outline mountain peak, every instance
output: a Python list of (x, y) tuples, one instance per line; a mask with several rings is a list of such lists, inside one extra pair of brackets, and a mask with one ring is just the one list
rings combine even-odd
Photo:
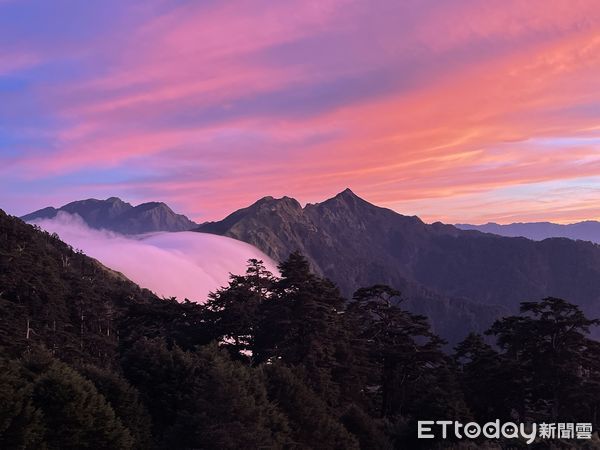
[(284, 207), (284, 208), (289, 207), (293, 209), (301, 209), (301, 205), (296, 199), (286, 196), (279, 198), (275, 198), (271, 196), (265, 196), (260, 199), (253, 204), (247, 208), (265, 207), (263, 206), (279, 208)]
[(271, 202), (275, 200), (276, 199), (272, 196), (264, 196), (256, 201), (253, 205), (258, 205)]
[(360, 199), (360, 197), (355, 194), (350, 188), (346, 188), (341, 192), (337, 194), (334, 198), (347, 199), (351, 198), (354, 199)]
[(159, 202), (153, 201), (151, 202), (147, 202), (140, 204), (135, 207), (136, 210), (141, 211), (145, 211), (155, 209), (162, 210), (168, 212), (172, 212), (172, 210), (168, 205), (163, 202)]
[(323, 205), (323, 206), (340, 208), (338, 207), (354, 209), (358, 208), (369, 207), (378, 208), (375, 206), (368, 202), (357, 195), (351, 190), (351, 189), (347, 188), (333, 197), (321, 203), (316, 204), (315, 206)]
[(158, 231), (188, 231), (198, 226), (185, 216), (174, 213), (170, 207), (162, 202), (146, 202), (135, 207), (117, 197), (112, 196), (105, 200), (89, 199), (72, 202), (58, 209), (52, 208), (45, 208), (22, 217), (26, 221), (32, 221), (42, 219), (50, 219), (56, 216), (60, 210), (71, 214), (77, 214), (92, 228), (110, 230), (125, 234), (137, 234)]

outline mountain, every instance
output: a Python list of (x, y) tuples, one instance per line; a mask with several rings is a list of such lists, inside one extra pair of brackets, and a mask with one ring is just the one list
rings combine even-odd
[[(460, 347), (468, 351), (478, 345), (487, 356), (484, 364), (454, 364), (424, 320), (386, 303), (391, 290), (361, 290), (361, 300), (340, 313), (344, 300), (332, 284), (310, 273), (307, 262), (297, 254), (281, 265), (281, 276), (272, 277), (258, 261), (251, 263), (245, 275), (236, 275), (204, 305), (160, 299), (61, 241), (56, 235), (0, 212), (0, 448), (82, 448), (131, 450), (142, 449), (213, 449), (268, 448), (370, 449), (415, 448), (418, 418), (481, 420), (488, 416), (470, 414), (482, 410), (501, 418), (528, 405), (549, 405), (532, 420), (543, 420), (551, 408), (556, 366), (577, 375), (561, 385), (561, 398), (583, 398), (559, 409), (560, 414), (587, 423), (596, 419), (598, 372), (593, 362), (598, 352), (578, 330), (586, 320), (561, 322), (557, 331), (574, 330), (563, 358), (539, 358), (535, 352), (548, 346), (555, 315), (527, 322), (529, 334), (510, 335), (509, 343), (524, 343), (536, 351), (496, 353), (471, 338)], [(537, 377), (517, 378), (531, 368), (531, 361), (548, 382), (540, 390)], [(556, 299), (542, 305), (558, 314), (573, 306)], [(517, 390), (520, 382), (529, 383)]]
[[(441, 353), (440, 343), (420, 318), (389, 308), (404, 337), (400, 346), (387, 332), (368, 341), (364, 337), (372, 328), (359, 310), (338, 314), (343, 300), (331, 284), (311, 274), (301, 256), (289, 261), (283, 277), (270, 277), (258, 262), (243, 276), (232, 276), (231, 284), (212, 298), (212, 306), (160, 299), (69, 246), (53, 234), (0, 212), (0, 448), (81, 448), (82, 442), (92, 449), (214, 449), (267, 448), (374, 449), (407, 448), (416, 431), (410, 428), (400, 437), (388, 432), (387, 418), (420, 414), (438, 419), (436, 411), (465, 410), (462, 392), (446, 388), (450, 382), (458, 387), (448, 358)], [(403, 384), (387, 382), (380, 350), (395, 345), (394, 355), (410, 367), (410, 375)], [(379, 397), (400, 397), (400, 392), (409, 391), (411, 396), (382, 417)], [(247, 341), (262, 359), (256, 361), (236, 349)], [(387, 386), (384, 394), (368, 391), (374, 383)]]
[(134, 206), (114, 196), (105, 200), (91, 199), (72, 202), (57, 209), (52, 207), (44, 208), (21, 217), (23, 221), (31, 222), (36, 220), (53, 218), (61, 211), (81, 216), (86, 223), (92, 228), (109, 230), (125, 234), (136, 234), (159, 231), (186, 231), (194, 228), (198, 225), (183, 215), (174, 213), (164, 202), (149, 202)]
[(0, 209), (0, 350), (22, 351), (32, 345), (44, 345), (66, 361), (76, 360), (85, 356), (103, 364), (111, 360), (116, 353), (119, 342), (116, 336), (125, 337), (122, 321), (133, 309), (143, 305), (162, 304), (160, 300), (148, 290), (141, 289), (118, 272), (112, 270), (61, 241), (56, 235), (52, 235), (6, 214)]
[(409, 309), (425, 314), (430, 318), (434, 330), (452, 342), (470, 331), (487, 327), (494, 318), (516, 310), (519, 302), (553, 296), (564, 298), (580, 305), (585, 311), (594, 316), (600, 315), (600, 247), (592, 243), (565, 239), (548, 239), (541, 242), (462, 230), (442, 223), (425, 224), (417, 217), (410, 217), (370, 204), (348, 189), (328, 200), (303, 207), (295, 199), (265, 197), (248, 207), (235, 212), (221, 221), (203, 224), (197, 231), (226, 235), (255, 245), (276, 260), (282, 260), (291, 252), (297, 250), (306, 255), (315, 271), (333, 280), (347, 297), (358, 287), (379, 283), (388, 284), (403, 291)]
[[(503, 342), (502, 348), (489, 346), (480, 336), (471, 335), (450, 355), (442, 353), (442, 343), (423, 318), (389, 304), (397, 292), (384, 287), (359, 289), (356, 301), (346, 304), (333, 284), (311, 273), (306, 260), (296, 253), (281, 265), (279, 276), (272, 276), (259, 261), (251, 261), (245, 275), (232, 275), (228, 286), (218, 290), (205, 305), (160, 299), (58, 239), (57, 235), (0, 212), (0, 448), (56, 448), (139, 449), (188, 449), (284, 448), (355, 449), (425, 448), (416, 440), (419, 419), (486, 422), (492, 416), (503, 422), (514, 420), (516, 410), (535, 422), (563, 417), (598, 428), (600, 345), (588, 338), (588, 329), (593, 323), (574, 305), (554, 297), (522, 305), (520, 315), (505, 318), (490, 329), (490, 344)], [(378, 224), (381, 233), (400, 227), (399, 235), (413, 229), (411, 237), (423, 246), (427, 234), (459, 236), (450, 226), (426, 226), (414, 218), (397, 217), (347, 194), (319, 206), (320, 227), (327, 230), (329, 221), (347, 220), (336, 233), (357, 237)], [(457, 444), (440, 437), (425, 447), (455, 448)], [(589, 259), (576, 269), (585, 284)], [(349, 234), (345, 230), (351, 223), (359, 227)], [(455, 312), (458, 305), (453, 301), (448, 311)], [(342, 241), (357, 250), (356, 242)], [(458, 322), (455, 326), (467, 328), (470, 324)], [(351, 217), (350, 210), (365, 221)]]
[(504, 225), (493, 223), (489, 223), (481, 225), (461, 224), (455, 226), (464, 230), (474, 230), (510, 237), (523, 237), (534, 240), (543, 240), (548, 238), (559, 237), (567, 238), (575, 240), (582, 240), (600, 243), (600, 222), (596, 221), (585, 221), (576, 223), (563, 225), (547, 222), (521, 223), (515, 223)]
[[(160, 299), (63, 242), (56, 236), (8, 215), (0, 210), (0, 448), (82, 448), (131, 450), (169, 448), (242, 448), (258, 434), (262, 439), (257, 448), (281, 448), (276, 439), (287, 439), (288, 425), (282, 414), (267, 397), (266, 386), (257, 370), (231, 360), (223, 350), (209, 344), (208, 332), (201, 324), (202, 307), (194, 303)], [(282, 425), (268, 419), (282, 417)]]

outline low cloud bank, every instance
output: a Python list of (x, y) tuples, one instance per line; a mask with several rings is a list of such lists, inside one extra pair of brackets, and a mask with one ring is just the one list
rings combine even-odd
[(209, 292), (227, 284), (230, 273), (241, 274), (245, 273), (247, 260), (253, 258), (263, 260), (268, 270), (277, 273), (276, 264), (272, 259), (251, 245), (226, 237), (194, 232), (163, 232), (132, 236), (124, 236), (113, 232), (89, 228), (79, 216), (61, 212), (55, 218), (39, 220), (32, 222), (49, 232), (58, 234), (62, 240), (114, 270), (121, 272), (134, 282), (153, 291), (160, 296), (168, 297), (175, 296), (181, 300), (185, 298), (201, 303), (205, 301)]

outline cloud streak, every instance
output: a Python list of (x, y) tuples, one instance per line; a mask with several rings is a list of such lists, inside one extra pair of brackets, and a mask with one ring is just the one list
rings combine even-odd
[[(494, 202), (502, 196), (507, 214), (523, 220), (545, 213), (546, 207), (527, 195), (536, 185), (552, 183), (559, 192), (565, 182), (580, 183), (598, 175), (600, 124), (600, 9), (594, 0), (512, 1), (381, 1), (374, 8), (371, 2), (346, 0), (270, 2), (265, 0), (221, 2), (91, 2), (96, 21), (64, 0), (57, 3), (56, 22), (79, 19), (79, 25), (59, 32), (56, 24), (30, 32), (35, 22), (28, 13), (40, 0), (30, 0), (5, 11), (12, 39), (0, 45), (0, 54), (16, 55), (0, 67), (10, 71), (10, 80), (0, 77), (0, 93), (7, 91), (11, 102), (0, 106), (0, 119), (11, 127), (0, 127), (0, 200), (11, 212), (24, 213), (48, 203), (43, 196), (29, 196), (28, 205), (23, 204), (25, 185), (39, 185), (48, 196), (66, 202), (78, 195), (104, 197), (117, 194), (139, 202), (159, 197), (197, 220), (215, 219), (264, 195), (292, 195), (307, 203), (317, 201), (349, 186), (372, 201), (432, 219), (454, 220), (453, 201), (464, 205), (460, 222), (498, 216)], [(563, 222), (573, 216), (597, 218), (597, 210), (573, 198), (573, 209), (555, 217)], [(106, 20), (106, 10), (115, 9), (117, 20)], [(433, 198), (440, 198), (436, 214), (430, 214)], [(25, 17), (21, 30), (10, 17)], [(555, 194), (566, 203), (571, 191)]]

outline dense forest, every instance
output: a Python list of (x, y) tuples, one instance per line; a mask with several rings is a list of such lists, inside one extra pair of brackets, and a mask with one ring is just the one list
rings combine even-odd
[[(213, 293), (204, 305), (159, 298), (47, 233), (0, 212), (0, 448), (53, 449), (257, 449), (367, 449), (526, 446), (521, 440), (465, 443), (439, 439), (417, 440), (417, 420), (548, 422), (590, 422), (595, 431), (600, 424), (600, 344), (587, 336), (598, 320), (587, 318), (577, 306), (555, 297), (521, 303), (521, 314), (497, 320), (484, 335), (472, 334), (448, 353), (444, 341), (432, 332), (426, 318), (404, 310), (402, 293), (384, 284), (361, 288), (346, 300), (333, 283), (312, 273), (306, 258), (295, 252), (281, 264), (279, 277), (267, 272), (260, 261), (250, 260), (245, 274), (231, 276), (229, 285)], [(553, 440), (540, 443), (538, 448), (571, 448), (583, 442)], [(597, 442), (593, 440), (584, 442), (591, 449)]]

